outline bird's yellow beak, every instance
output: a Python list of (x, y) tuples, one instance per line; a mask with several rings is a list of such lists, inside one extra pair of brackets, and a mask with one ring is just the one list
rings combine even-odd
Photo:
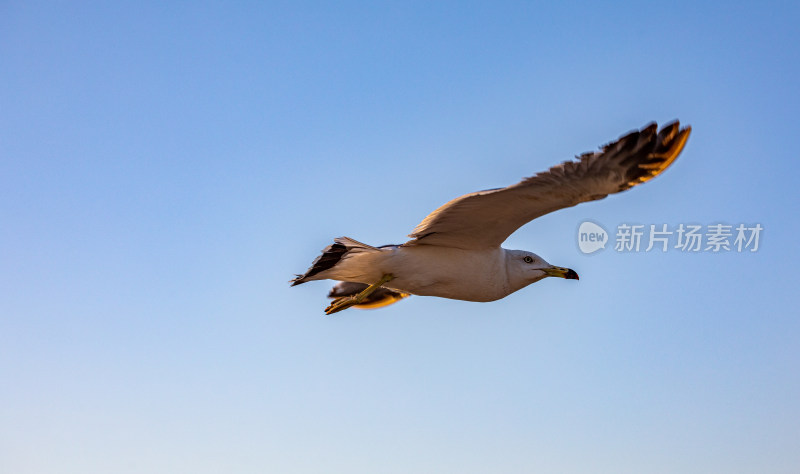
[(572, 279), (579, 280), (579, 276), (574, 270), (561, 267), (552, 266), (541, 269), (548, 276), (555, 277), (559, 277), (567, 279)]

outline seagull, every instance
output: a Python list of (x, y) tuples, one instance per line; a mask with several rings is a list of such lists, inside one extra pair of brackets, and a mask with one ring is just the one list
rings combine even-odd
[(371, 246), (347, 237), (335, 238), (303, 275), (297, 275), (290, 283), (294, 286), (310, 281), (328, 279), (338, 281), (328, 296), (334, 298), (325, 311), (327, 315), (352, 307), (373, 308), (389, 305), (411, 295), (430, 296), (478, 302), (488, 302), (500, 299), (546, 277), (556, 277), (579, 280), (575, 270), (552, 265), (536, 254), (528, 251), (503, 249), (500, 245), (521, 226), (543, 215), (581, 203), (598, 200), (648, 181), (660, 174), (675, 161), (683, 149), (691, 131), (689, 126), (681, 128), (677, 119), (658, 130), (657, 123), (651, 123), (639, 130), (631, 132), (593, 152), (585, 153), (511, 186), (466, 194), (443, 205), (427, 216), (412, 232), (408, 241), (399, 245)]

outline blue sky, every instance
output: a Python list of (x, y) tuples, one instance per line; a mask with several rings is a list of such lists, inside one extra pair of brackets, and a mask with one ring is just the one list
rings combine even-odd
[[(0, 334), (0, 472), (99, 472), (584, 472), (796, 472), (800, 463), (800, 326), (796, 302), (798, 218), (798, 7), (791, 3), (595, 3), (467, 2), (318, 3), (310, 2), (8, 2), (0, 5)], [(694, 127), (682, 157), (662, 177), (629, 192), (546, 216), (517, 231), (506, 243), (577, 271), (581, 282), (548, 279), (496, 302), (485, 304), (417, 297), (377, 311), (350, 310), (326, 318), (328, 282), (316, 282), (289, 289), (287, 282), (337, 236), (346, 235), (371, 244), (399, 243), (428, 212), (460, 194), (510, 184), (653, 121), (677, 119)], [(759, 252), (579, 253), (575, 230), (587, 218), (613, 229), (620, 223), (762, 224)]]

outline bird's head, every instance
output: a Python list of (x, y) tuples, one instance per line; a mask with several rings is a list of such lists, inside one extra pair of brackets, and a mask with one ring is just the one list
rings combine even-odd
[(542, 258), (534, 253), (520, 250), (510, 250), (506, 252), (507, 266), (509, 277), (513, 286), (523, 287), (547, 277), (556, 277), (579, 280), (579, 276), (574, 270), (566, 268), (551, 265)]

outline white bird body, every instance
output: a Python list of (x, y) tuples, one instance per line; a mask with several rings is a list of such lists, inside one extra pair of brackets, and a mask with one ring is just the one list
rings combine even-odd
[[(366, 246), (358, 251), (351, 251), (334, 267), (317, 275), (321, 279), (330, 279), (342, 281), (353, 281), (368, 284), (379, 280), (383, 275), (390, 274), (394, 278), (383, 286), (400, 292), (423, 296), (434, 296), (471, 301), (487, 302), (497, 300), (521, 288), (519, 278), (515, 279), (516, 285), (512, 286), (509, 276), (507, 261), (509, 257), (505, 249), (499, 248), (470, 251), (462, 249), (433, 246), (396, 246), (376, 248)], [(341, 242), (355, 242), (349, 239), (337, 239)]]
[(482, 302), (493, 301), (504, 297), (512, 292), (506, 268), (506, 249), (499, 248), (467, 251), (462, 249), (431, 246), (396, 247), (389, 258), (398, 266), (392, 274), (395, 278), (384, 286), (416, 295), (427, 296), (436, 296), (453, 299)]

